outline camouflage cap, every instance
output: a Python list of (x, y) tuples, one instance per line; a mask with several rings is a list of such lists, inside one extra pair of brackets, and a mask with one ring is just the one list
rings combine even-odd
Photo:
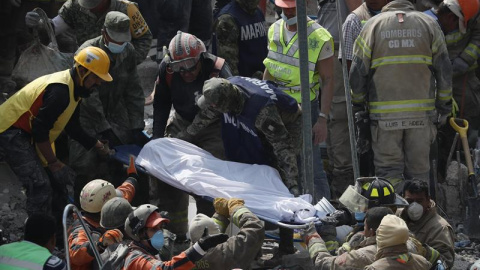
[(87, 9), (92, 9), (99, 5), (102, 1), (103, 0), (80, 0), (78, 1), (80, 6)]
[(203, 91), (203, 95), (198, 99), (197, 104), (202, 110), (210, 106), (217, 110), (221, 112), (227, 112), (231, 111), (229, 104), (231, 104), (230, 100), (235, 98), (236, 92), (233, 85), (227, 80), (223, 78), (212, 78), (204, 82)]
[(128, 42), (131, 40), (130, 27), (130, 21), (129, 17), (125, 14), (121, 12), (116, 11), (112, 11), (106, 14), (104, 25), (107, 33), (110, 38), (117, 42)]

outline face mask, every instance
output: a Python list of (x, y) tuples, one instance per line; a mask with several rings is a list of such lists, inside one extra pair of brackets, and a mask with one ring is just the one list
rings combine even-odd
[(363, 224), (365, 217), (366, 213), (362, 212), (355, 212), (354, 214), (355, 216), (355, 220), (358, 222), (356, 223)]
[(163, 230), (160, 230), (156, 232), (150, 240), (150, 245), (151, 243), (152, 247), (159, 251), (161, 250), (164, 244), (164, 237)]
[(290, 26), (293, 25), (297, 24), (297, 16), (293, 17), (289, 19), (286, 16), (282, 11), (281, 16), (281, 18), (284, 20), (286, 24)]
[(409, 217), (412, 221), (418, 221), (423, 215), (423, 207), (422, 205), (417, 203), (418, 202), (414, 202), (410, 204), (407, 209), (407, 213)]
[(111, 52), (115, 54), (120, 53), (124, 50), (128, 42), (125, 42), (121, 45), (115, 44), (117, 43), (109, 42), (107, 46), (106, 44), (107, 47), (110, 51)]

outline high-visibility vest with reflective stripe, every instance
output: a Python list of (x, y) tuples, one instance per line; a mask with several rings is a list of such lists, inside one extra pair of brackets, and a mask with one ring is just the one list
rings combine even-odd
[(36, 270), (42, 270), (45, 263), (52, 254), (45, 248), (34, 243), (26, 241), (21, 241), (0, 246), (0, 269), (5, 270), (21, 270), (25, 269)]
[[(432, 55), (439, 52), (440, 48), (445, 51), (444, 40), (437, 23), (426, 15), (409, 9), (411, 4), (402, 2), (395, 4), (399, 6), (406, 5), (410, 6), (395, 9), (391, 3), (391, 10), (385, 11), (371, 19), (365, 26), (355, 43), (354, 53), (356, 57), (361, 57), (367, 64), (370, 69), (370, 74), (366, 93), (352, 93), (352, 102), (357, 103), (368, 102), (370, 118), (375, 120), (423, 118), (434, 115), (436, 99), (442, 102), (448, 102), (452, 97), (451, 87), (447, 89), (436, 89), (436, 82), (433, 71)], [(398, 12), (406, 13), (402, 17)]]
[[(26, 85), (26, 86), (16, 93), (0, 106), (0, 133), (5, 131), (18, 121), (23, 114), (30, 113), (29, 121), (31, 126), (31, 122), (36, 116), (30, 110), (32, 106), (39, 96), (44, 92), (48, 85), (56, 83), (68, 85), (70, 101), (67, 107), (58, 118), (53, 127), (49, 132), (49, 141), (53, 144), (56, 139), (64, 129), (70, 119), (78, 104), (79, 100), (76, 100), (74, 96), (74, 81), (70, 74), (70, 70), (66, 70), (46, 75), (39, 78)], [(44, 163), (46, 164), (43, 157), (39, 155)], [(30, 130), (24, 130), (28, 132)]]
[[(299, 59), (298, 40), (298, 34), (296, 33), (289, 42), (284, 41), (286, 37), (285, 30), (285, 22), (281, 19), (273, 24), (269, 29), (268, 36), (269, 43), (268, 48), (269, 50), (267, 58), (263, 62), (266, 68), (275, 79), (275, 81), (283, 90), (294, 98), (300, 103), (301, 101)], [(307, 21), (308, 51), (308, 61), (310, 96), (310, 100), (316, 99), (316, 93), (321, 87), (319, 79), (319, 75), (315, 68), (318, 60), (321, 49), (326, 42), (331, 42), (332, 49), (334, 45), (332, 37), (327, 30), (312, 20)]]

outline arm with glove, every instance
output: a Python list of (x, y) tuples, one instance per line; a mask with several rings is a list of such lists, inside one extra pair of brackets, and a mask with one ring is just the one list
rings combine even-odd
[(244, 200), (233, 198), (229, 199), (221, 198), (215, 198), (214, 203), (215, 213), (213, 217), (219, 226), (226, 228), (227, 224), (221, 221), (230, 219), (231, 222), (237, 226), (240, 230), (237, 234), (231, 237), (224, 243), (217, 246), (213, 252), (209, 252), (202, 260), (208, 262), (210, 269), (227, 269), (238, 268), (245, 269), (249, 268), (251, 263), (260, 249), (264, 238), (264, 228), (261, 221), (248, 208), (244, 206)]
[(137, 171), (135, 167), (135, 157), (132, 155), (130, 155), (129, 160), (129, 165), (127, 169), (127, 172), (128, 178), (116, 189), (118, 197), (122, 197), (126, 199), (127, 201), (132, 202), (133, 199), (135, 195), (137, 184), (137, 180), (139, 177), (137, 173)]

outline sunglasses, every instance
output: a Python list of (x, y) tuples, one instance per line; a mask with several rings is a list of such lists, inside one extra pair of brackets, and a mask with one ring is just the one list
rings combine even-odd
[(189, 58), (182, 60), (168, 63), (168, 68), (172, 70), (174, 72), (178, 72), (183, 73), (190, 72), (194, 71), (197, 65), (198, 61), (198, 59), (196, 58)]

